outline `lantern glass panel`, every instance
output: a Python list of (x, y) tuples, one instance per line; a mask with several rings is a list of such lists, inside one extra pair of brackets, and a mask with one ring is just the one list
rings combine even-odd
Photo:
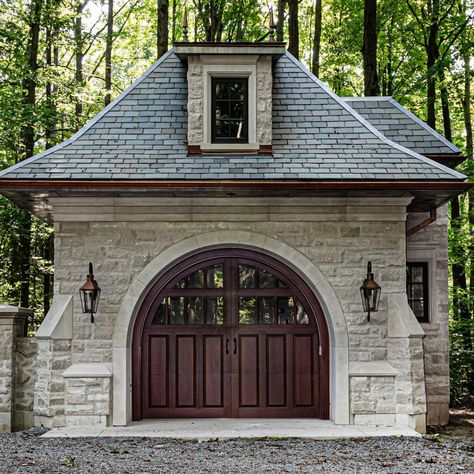
[(369, 307), (368, 304), (368, 300), (366, 294), (366, 289), (364, 288), (360, 288), (361, 298), (362, 303), (364, 311), (364, 312), (368, 312)]
[(95, 297), (93, 301), (93, 312), (96, 313), (97, 313), (97, 311), (99, 303), (101, 291), (98, 287), (95, 291)]

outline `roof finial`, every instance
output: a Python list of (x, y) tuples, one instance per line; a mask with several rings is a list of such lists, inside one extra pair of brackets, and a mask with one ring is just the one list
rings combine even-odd
[(182, 40), (183, 42), (187, 42), (189, 41), (188, 36), (188, 24), (187, 11), (186, 4), (184, 8), (183, 25), (183, 36)]
[(276, 32), (273, 14), (273, 7), (270, 7), (269, 10), (269, 42), (275, 42), (275, 30)]

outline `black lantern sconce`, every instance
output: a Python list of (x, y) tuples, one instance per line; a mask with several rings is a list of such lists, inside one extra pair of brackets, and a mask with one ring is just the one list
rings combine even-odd
[(94, 323), (94, 315), (97, 311), (101, 290), (98, 285), (97, 281), (94, 279), (92, 263), (89, 263), (89, 273), (87, 276), (87, 280), (85, 284), (79, 290), (82, 309), (82, 313), (90, 313), (91, 317), (91, 323)]
[(379, 301), (380, 301), (381, 287), (376, 283), (374, 279), (374, 275), (372, 272), (372, 266), (369, 260), (367, 267), (367, 277), (360, 288), (361, 297), (364, 310), (367, 314), (367, 321), (370, 321), (370, 313), (378, 311)]

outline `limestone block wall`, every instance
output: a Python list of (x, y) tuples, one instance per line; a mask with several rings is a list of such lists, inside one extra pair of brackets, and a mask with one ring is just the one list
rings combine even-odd
[(14, 381), (12, 374), (14, 371), (14, 359), (15, 341), (13, 331), (0, 327), (0, 432), (11, 431), (13, 422), (12, 417), (12, 405), (14, 402), (14, 389), (13, 385)]
[[(448, 267), (447, 205), (437, 209), (437, 219), (427, 227), (411, 236), (407, 239), (407, 261), (428, 261), (429, 277), (429, 300), (430, 306), (429, 310), (430, 322), (421, 324), (426, 335), (424, 339), (424, 349), (427, 407), (427, 425), (434, 425), (447, 424), (449, 419), (449, 352)], [(427, 218), (427, 213), (415, 213), (408, 216), (408, 228)]]
[(36, 339), (32, 337), (22, 337), (17, 339), (16, 351), (14, 355), (16, 359), (15, 368), (15, 430), (21, 430), (34, 426), (34, 397), (35, 385), (37, 381), (37, 361), (38, 345)]
[(72, 345), (70, 340), (37, 339), (38, 349), (36, 366), (37, 378), (35, 385), (34, 400), (34, 405), (35, 425), (41, 424), (46, 427), (61, 426), (65, 424), (65, 406), (66, 388), (63, 373), (71, 364), (72, 354)]
[[(213, 231), (244, 231), (276, 239), (296, 249), (317, 266), (332, 287), (343, 309), (349, 337), (349, 362), (368, 363), (391, 360), (396, 357), (396, 348), (390, 348), (387, 333), (387, 295), (405, 293), (405, 267), (406, 241), (405, 237), (406, 199), (307, 198), (198, 198), (139, 198), (63, 199), (54, 200), (55, 230), (55, 294), (74, 296), (85, 278), (89, 261), (93, 261), (96, 277), (102, 289), (101, 301), (95, 324), (91, 324), (88, 316), (81, 313), (77, 297), (73, 299), (73, 336), (68, 349), (54, 351), (51, 347), (40, 347), (39, 368), (44, 370), (35, 403), (40, 413), (50, 417), (64, 415), (69, 405), (64, 391), (67, 386), (52, 366), (85, 363), (110, 363), (112, 359), (112, 336), (115, 322), (123, 297), (138, 274), (148, 263), (165, 249), (184, 239)], [(372, 261), (376, 279), (384, 289), (380, 309), (368, 322), (361, 306), (359, 288), (365, 276), (368, 259)], [(357, 415), (378, 415), (391, 401), (357, 406), (366, 392), (375, 396), (379, 381), (368, 378), (354, 382), (358, 388), (352, 387)], [(403, 400), (400, 396), (391, 413), (424, 411), (424, 400), (407, 400), (408, 407), (402, 411)], [(395, 395), (409, 391), (410, 380), (395, 382), (391, 376), (390, 387), (395, 386)], [(398, 361), (402, 372), (407, 373), (414, 369), (406, 358)], [(361, 384), (367, 384), (367, 388), (360, 392)], [(420, 367), (414, 367), (419, 374)]]
[(395, 377), (391, 376), (372, 376), (370, 377), (351, 377), (350, 388), (351, 412), (355, 424), (374, 425), (396, 425), (394, 410), (396, 403)]
[(108, 417), (111, 412), (111, 383), (110, 378), (88, 377), (80, 378), (66, 378), (66, 404), (65, 412), (67, 425), (92, 425), (107, 426)]
[(32, 316), (32, 311), (22, 308), (15, 307), (4, 304), (0, 304), (0, 433), (13, 431), (21, 424), (22, 420), (17, 420), (16, 414), (17, 380), (17, 356), (18, 340), (25, 336), (28, 318)]

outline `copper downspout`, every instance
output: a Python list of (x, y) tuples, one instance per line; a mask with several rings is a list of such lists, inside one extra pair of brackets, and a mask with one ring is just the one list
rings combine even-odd
[(411, 228), (406, 230), (406, 235), (407, 237), (414, 234), (419, 231), (426, 227), (432, 223), (437, 220), (437, 216), (436, 207), (435, 209), (434, 207), (430, 209), (430, 217), (424, 220), (418, 224)]

